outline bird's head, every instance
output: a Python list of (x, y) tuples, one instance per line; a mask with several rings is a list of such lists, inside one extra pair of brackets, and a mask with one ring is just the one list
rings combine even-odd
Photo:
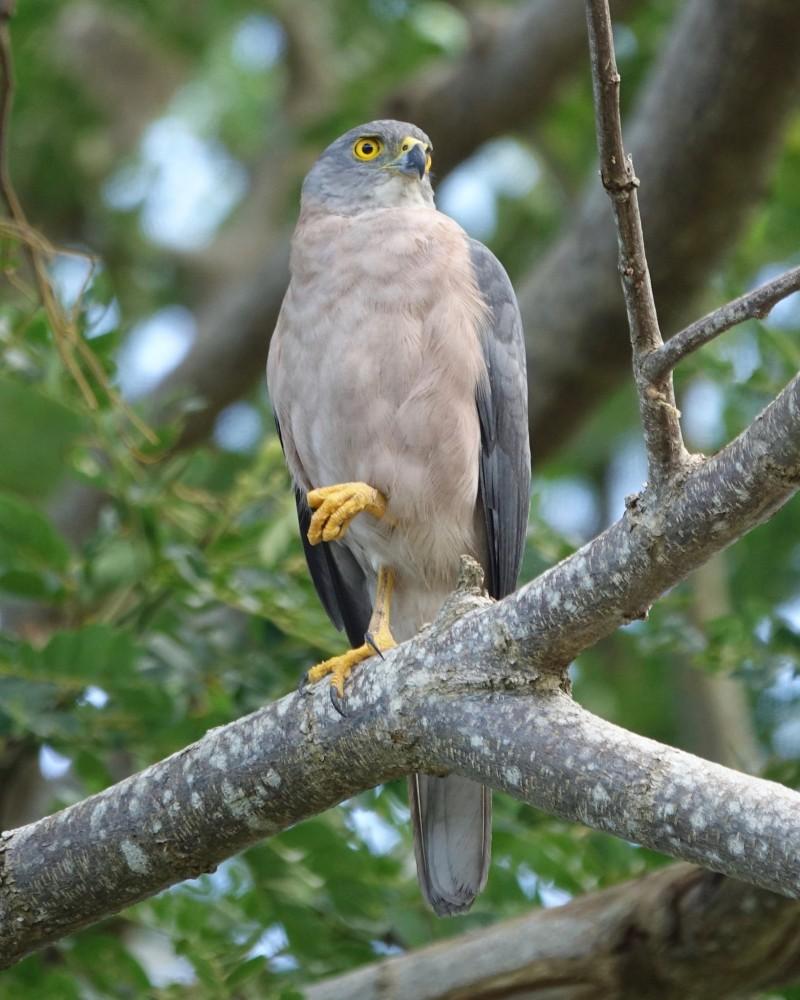
[(337, 214), (354, 215), (367, 210), (414, 205), (433, 206), (433, 195), (430, 176), (432, 145), (427, 135), (412, 124), (390, 120), (376, 120), (352, 129), (337, 139), (323, 152), (306, 177), (303, 186), (303, 203)]

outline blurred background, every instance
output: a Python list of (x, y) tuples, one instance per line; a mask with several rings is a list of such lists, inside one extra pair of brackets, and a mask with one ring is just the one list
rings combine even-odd
[[(17, 86), (6, 145), (13, 183), (27, 217), (1, 220), (0, 382), (0, 824), (11, 828), (83, 797), (293, 688), (308, 665), (342, 647), (312, 591), (300, 547), (292, 498), (262, 378), (267, 345), (287, 279), (287, 255), (302, 176), (327, 142), (360, 121), (389, 116), (412, 120), (432, 135), (438, 206), (498, 253), (518, 289), (528, 338), (535, 490), (522, 580), (528, 580), (615, 520), (646, 478), (610, 209), (598, 178), (582, 3), (390, 0), (109, 0), (24, 2), (10, 24)], [(415, 881), (404, 784), (375, 789), (223, 864), (215, 874), (174, 888), (31, 958), (3, 976), (0, 995), (47, 997), (298, 997), (303, 983), (621, 881), (668, 862), (631, 844), (555, 820), (498, 794), (490, 884), (467, 918), (439, 922), (423, 906)], [(637, 170), (657, 304), (665, 333), (800, 261), (800, 8), (786, 0), (615, 0), (625, 138)], [(796, 502), (666, 596), (649, 616), (582, 655), (572, 669), (576, 696), (586, 707), (639, 733), (796, 785), (800, 782), (800, 507)], [(740, 431), (800, 367), (800, 301), (793, 295), (763, 321), (741, 325), (681, 365), (676, 385), (687, 439), (696, 450), (712, 453)]]

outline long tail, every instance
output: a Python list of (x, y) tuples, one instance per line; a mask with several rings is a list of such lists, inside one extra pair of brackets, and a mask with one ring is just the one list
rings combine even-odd
[(440, 778), (414, 774), (408, 779), (415, 852), (419, 883), (427, 901), (437, 915), (442, 916), (458, 914), (467, 911), (486, 883), (491, 850), (491, 789), (457, 775)]

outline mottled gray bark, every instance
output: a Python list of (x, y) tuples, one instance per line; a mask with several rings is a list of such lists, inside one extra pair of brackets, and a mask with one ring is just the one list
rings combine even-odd
[(619, 729), (581, 709), (562, 691), (565, 667), (576, 654), (626, 621), (643, 614), (652, 601), (704, 560), (776, 511), (800, 486), (800, 376), (734, 442), (709, 461), (695, 460), (682, 483), (633, 499), (623, 518), (592, 542), (498, 605), (479, 595), (474, 579), (449, 601), (435, 625), (357, 673), (348, 689), (348, 717), (342, 720), (332, 706), (324, 683), (304, 696), (296, 693), (242, 720), (208, 734), (203, 740), (100, 794), (38, 822), (3, 835), (0, 853), (0, 956), (6, 965), (38, 946), (187, 877), (205, 871), (244, 846), (329, 807), (360, 790), (411, 771), (462, 773), (549, 811), (787, 895), (800, 894), (800, 795), (778, 785), (742, 775)]
[(535, 1000), (705, 1000), (747, 995), (794, 981), (800, 974), (800, 954), (796, 942), (800, 903), (686, 865), (676, 865), (645, 878), (584, 897), (557, 909), (535, 910), (528, 915), (303, 987), (306, 1000), (493, 1000), (519, 998)]

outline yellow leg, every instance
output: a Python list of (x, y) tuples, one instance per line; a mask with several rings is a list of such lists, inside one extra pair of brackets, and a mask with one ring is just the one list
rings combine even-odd
[(354, 666), (377, 653), (379, 655), (397, 645), (390, 631), (390, 606), (395, 576), (394, 570), (381, 566), (378, 576), (375, 605), (370, 619), (368, 631), (363, 644), (340, 655), (327, 659), (309, 670), (305, 678), (307, 682), (313, 683), (327, 676), (331, 676), (331, 698), (335, 708), (342, 711), (337, 699), (344, 697), (344, 685)]
[(386, 513), (387, 503), (386, 498), (376, 489), (363, 482), (352, 482), (311, 490), (307, 495), (308, 504), (315, 512), (312, 517), (308, 531), (308, 540), (313, 545), (342, 538), (346, 532), (350, 522), (358, 513), (366, 512), (377, 518), (383, 518)]

